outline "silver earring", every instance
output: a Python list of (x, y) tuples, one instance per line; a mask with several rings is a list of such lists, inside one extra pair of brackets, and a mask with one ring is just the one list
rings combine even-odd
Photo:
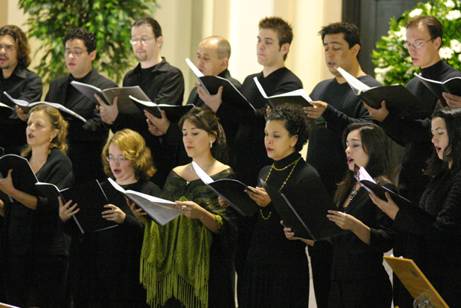
[(211, 142), (210, 140), (210, 148), (212, 148), (213, 144), (212, 140)]

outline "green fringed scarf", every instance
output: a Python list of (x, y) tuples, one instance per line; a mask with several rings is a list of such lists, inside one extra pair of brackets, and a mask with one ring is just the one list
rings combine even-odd
[(146, 225), (141, 256), (141, 264), (140, 279), (147, 291), (147, 301), (153, 308), (166, 303), (168, 299), (174, 297), (187, 307), (208, 307), (208, 282), (210, 258), (210, 249), (212, 241), (212, 233), (199, 221), (190, 219), (180, 216), (163, 227), (151, 221)]

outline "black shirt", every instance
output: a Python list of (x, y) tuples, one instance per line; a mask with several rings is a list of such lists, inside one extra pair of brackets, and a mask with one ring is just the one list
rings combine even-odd
[(253, 186), (256, 184), (259, 170), (265, 165), (269, 164), (270, 160), (267, 156), (264, 144), (264, 131), (265, 121), (264, 117), (267, 105), (267, 101), (261, 95), (254, 82), (253, 78), (257, 77), (268, 96), (284, 93), (302, 88), (302, 82), (297, 76), (286, 67), (282, 67), (265, 77), (262, 72), (247, 76), (244, 81), (242, 87), (242, 93), (256, 109), (256, 113), (247, 112), (238, 114), (240, 124), (235, 136), (234, 145), (234, 156), (231, 164), (236, 173), (237, 177), (247, 184)]
[[(344, 176), (347, 169), (344, 147), (342, 143), (343, 131), (349, 124), (359, 121), (368, 121), (369, 117), (368, 113), (364, 107), (359, 96), (355, 95), (350, 87), (347, 83), (338, 83), (334, 77), (333, 79), (325, 80), (316, 85), (310, 96), (313, 100), (319, 100), (327, 102), (328, 106), (321, 118), (312, 122), (311, 128), (309, 134), (309, 143), (307, 157), (307, 161), (317, 170), (329, 193), (333, 196), (336, 189), (336, 185)], [(380, 84), (376, 80), (369, 76), (363, 76), (358, 78), (361, 81), (370, 86), (377, 86)]]
[[(182, 142), (182, 134), (176, 123), (171, 123), (168, 130), (165, 135), (159, 137), (151, 135), (148, 130), (146, 119), (141, 108), (135, 108), (129, 113), (124, 113), (120, 112), (112, 127), (113, 132), (126, 128), (130, 128), (141, 134), (145, 139), (148, 146), (152, 150), (154, 164), (158, 170), (152, 179), (156, 184), (162, 187), (169, 173), (173, 167), (180, 165), (188, 161), (185, 152)], [(132, 86), (139, 85), (142, 89), (153, 102), (160, 104), (181, 105), (184, 91), (184, 80), (181, 71), (177, 68), (171, 65), (162, 57), (162, 61), (150, 68), (142, 69), (140, 64), (126, 74), (123, 81), (123, 86)]]
[(87, 75), (80, 79), (76, 79), (71, 75), (64, 76), (56, 79), (51, 82), (49, 90), (46, 96), (46, 101), (59, 103), (72, 110), (87, 119), (86, 124), (74, 117), (63, 114), (69, 124), (68, 132), (69, 152), (69, 156), (73, 163), (76, 182), (81, 183), (97, 178), (101, 179), (105, 177), (103, 173), (100, 155), (104, 144), (108, 135), (108, 129), (101, 120), (99, 114), (96, 110), (96, 101), (88, 98), (82, 94), (70, 84), (74, 80), (93, 85), (101, 89), (111, 88), (117, 86), (114, 82), (104, 77), (95, 70), (91, 70)]
[[(24, 67), (17, 66), (10, 77), (5, 79), (1, 73), (0, 76), (0, 102), (4, 103), (10, 106), (15, 107), (15, 105), (2, 93), (5, 91), (14, 98), (21, 99), (31, 102), (39, 101), (42, 94), (42, 83), (41, 79), (38, 75)], [(25, 133), (26, 123), (17, 118), (16, 112), (12, 112), (5, 108), (0, 108), (0, 146), (5, 148), (5, 153), (19, 153), (21, 147), (26, 144), (26, 135)]]

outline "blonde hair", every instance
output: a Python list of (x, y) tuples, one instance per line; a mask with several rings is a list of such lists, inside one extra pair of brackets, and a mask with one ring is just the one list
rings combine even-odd
[[(68, 129), (68, 124), (59, 111), (59, 110), (51, 106), (43, 104), (38, 105), (33, 107), (29, 112), (29, 116), (33, 113), (43, 111), (47, 117), (53, 129), (57, 130), (57, 135), (51, 140), (49, 148), (50, 151), (55, 148), (66, 154), (68, 149), (67, 139)], [(30, 155), (31, 149), (28, 144), (25, 149), (20, 153), (24, 156)]]
[(153, 165), (152, 155), (150, 150), (146, 145), (144, 138), (138, 133), (130, 129), (124, 129), (117, 132), (109, 137), (102, 151), (101, 156), (104, 171), (107, 176), (113, 176), (109, 163), (107, 159), (109, 155), (109, 148), (111, 144), (118, 146), (125, 159), (131, 161), (137, 179), (147, 180), (154, 175), (156, 171)]

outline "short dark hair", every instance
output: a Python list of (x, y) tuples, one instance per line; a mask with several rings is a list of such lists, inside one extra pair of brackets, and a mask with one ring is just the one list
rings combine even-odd
[(295, 151), (299, 152), (307, 141), (308, 137), (307, 125), (306, 118), (301, 108), (287, 104), (282, 104), (271, 110), (271, 111), (266, 118), (266, 122), (271, 121), (283, 121), (284, 125), (288, 132), (290, 136), (298, 136), (297, 142), (295, 146)]
[(86, 48), (88, 53), (90, 53), (95, 50), (96, 50), (96, 38), (94, 34), (82, 28), (75, 28), (68, 31), (63, 40), (64, 45), (68, 41), (77, 39), (82, 40)]
[(273, 30), (277, 33), (279, 41), (279, 46), (281, 46), (286, 43), (291, 44), (291, 43), (293, 39), (293, 33), (292, 28), (286, 21), (279, 17), (266, 17), (259, 22), (259, 29), (269, 29)]
[(350, 48), (357, 44), (360, 45), (360, 33), (358, 27), (354, 24), (346, 22), (335, 22), (337, 23), (332, 23), (322, 28), (319, 33), (321, 36), (323, 42), (326, 35), (333, 34), (338, 34), (342, 33)]
[(447, 128), (448, 140), (448, 146), (444, 154), (444, 160), (440, 160), (434, 150), (434, 152), (431, 158), (428, 162), (428, 169), (427, 173), (432, 176), (436, 175), (440, 172), (448, 168), (448, 161), (452, 159), (452, 169), (455, 173), (461, 170), (461, 108), (450, 109), (448, 108), (442, 108), (432, 114), (432, 119), (439, 117), (444, 120)]
[(0, 36), (4, 36), (8, 35), (13, 38), (17, 45), (17, 55), (18, 65), (23, 67), (27, 67), (31, 62), (30, 55), (30, 47), (26, 36), (24, 32), (18, 26), (14, 25), (5, 25), (0, 28)]
[(420, 24), (424, 25), (428, 31), (432, 39), (439, 37), (443, 40), (443, 27), (439, 20), (436, 17), (432, 16), (425, 16), (419, 15), (421, 16), (416, 16), (408, 20), (406, 27), (406, 29), (414, 27), (416, 27)]
[(158, 21), (151, 17), (147, 16), (137, 20), (133, 23), (132, 27), (137, 27), (143, 25), (148, 25), (152, 28), (155, 39), (156, 39), (161, 36), (162, 36), (162, 29)]

